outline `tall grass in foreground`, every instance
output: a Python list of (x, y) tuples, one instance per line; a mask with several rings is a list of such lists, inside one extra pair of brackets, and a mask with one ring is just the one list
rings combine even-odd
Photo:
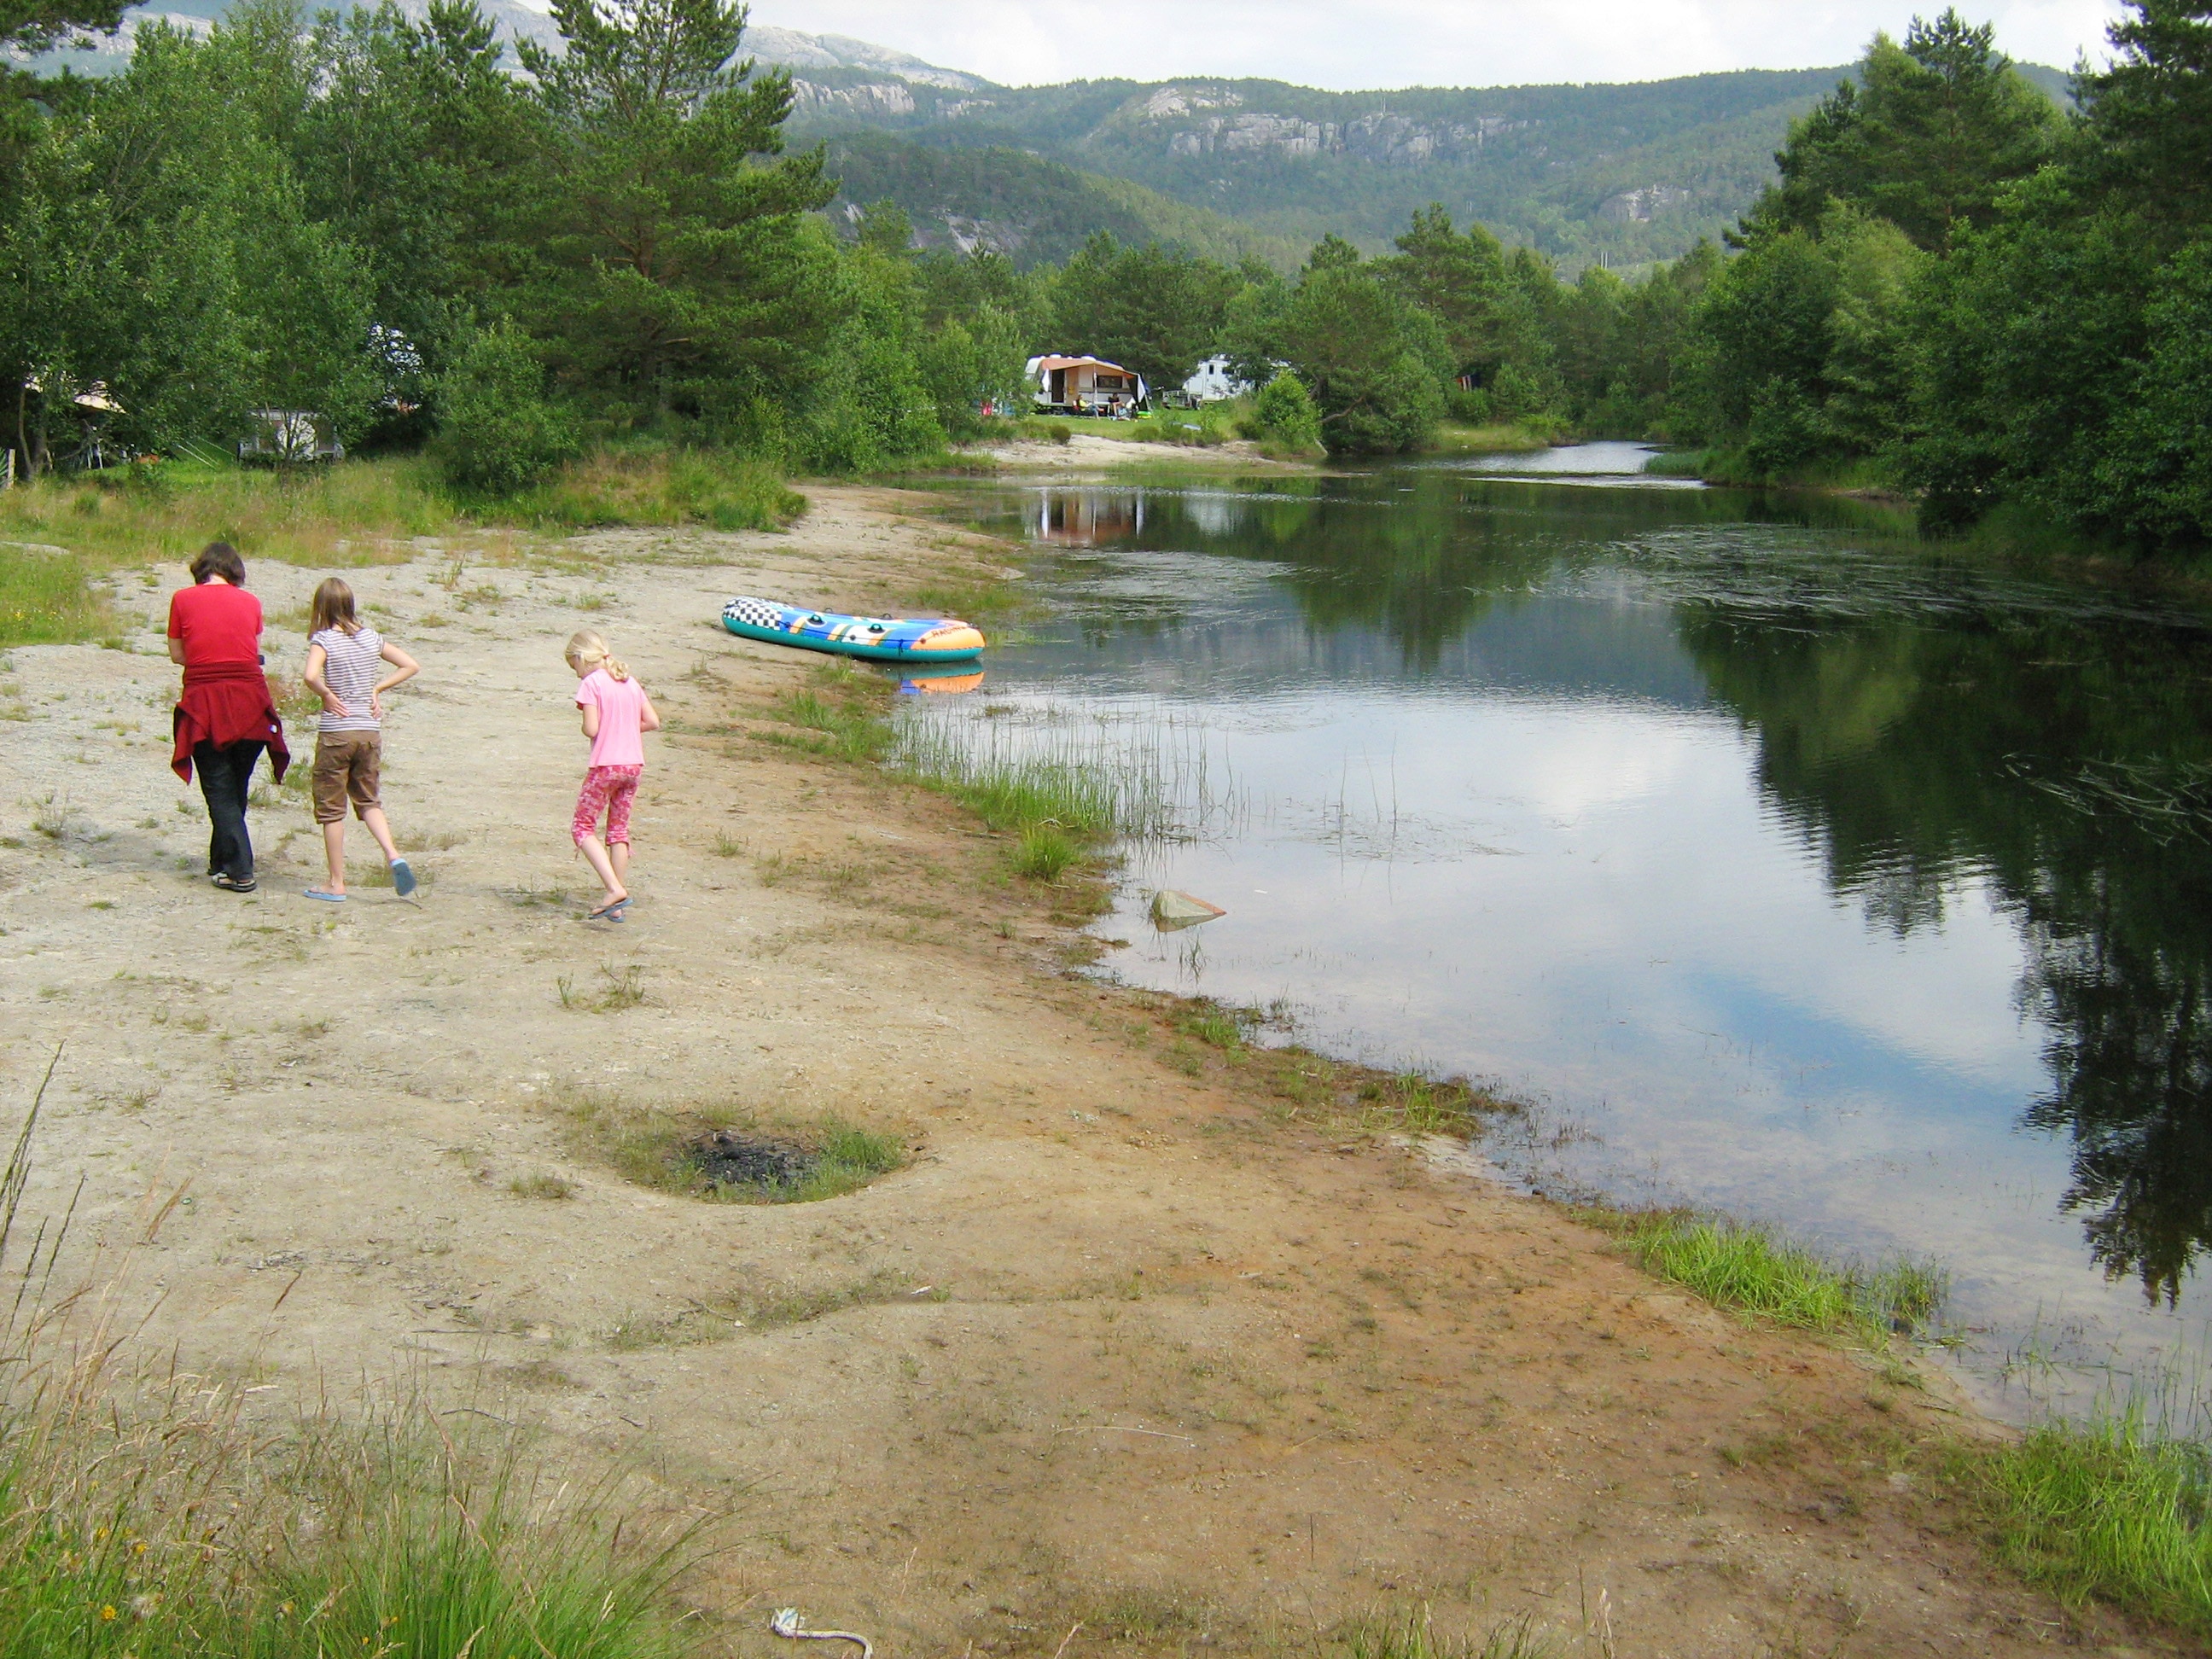
[(696, 1515), (624, 1513), (627, 1492), (588, 1480), (580, 1494), (544, 1465), (526, 1473), (522, 1437), (470, 1432), (482, 1413), (441, 1413), (419, 1400), (348, 1421), (317, 1413), (276, 1429), (252, 1422), (238, 1384), (131, 1362), (132, 1299), (123, 1268), (55, 1293), (56, 1267), (70, 1230), (40, 1225), (20, 1260), (13, 1255), (36, 1103), (0, 1180), (0, 1268), (11, 1281), (0, 1324), (0, 1659), (336, 1659), (337, 1655), (397, 1659), (674, 1659), (690, 1648), (666, 1605), (672, 1581), (702, 1553)]

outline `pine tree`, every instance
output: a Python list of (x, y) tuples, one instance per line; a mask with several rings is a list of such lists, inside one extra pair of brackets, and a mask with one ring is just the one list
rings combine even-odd
[(810, 216), (834, 196), (819, 151), (784, 158), (782, 129), (793, 104), (789, 76), (734, 61), (748, 13), (732, 0), (556, 0), (553, 15), (568, 48), (558, 53), (529, 42), (518, 48), (546, 117), (550, 151), (540, 207), (545, 276), (536, 311), (538, 331), (552, 342), (555, 368), (580, 387), (642, 414), (730, 415), (753, 398), (795, 396), (814, 354), (839, 320), (833, 247)]

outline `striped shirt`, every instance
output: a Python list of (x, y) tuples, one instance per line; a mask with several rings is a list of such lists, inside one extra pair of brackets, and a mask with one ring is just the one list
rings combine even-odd
[(351, 635), (334, 627), (313, 634), (310, 644), (322, 647), (326, 655), (325, 679), (333, 696), (350, 711), (343, 716), (326, 708), (320, 715), (321, 732), (378, 732), (381, 723), (371, 714), (371, 694), (381, 676), (382, 637), (373, 629), (364, 625)]

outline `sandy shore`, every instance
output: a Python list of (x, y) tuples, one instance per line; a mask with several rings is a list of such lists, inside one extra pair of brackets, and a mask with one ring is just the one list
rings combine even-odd
[[(456, 570), (447, 550), (349, 574), (381, 625), (424, 663), (386, 730), (386, 805), (428, 881), (418, 904), (366, 887), (340, 911), (302, 899), (320, 857), (301, 794), (280, 791), (255, 817), (262, 890), (245, 900), (209, 888), (199, 801), (166, 768), (173, 676), (157, 634), (173, 570), (119, 580), (127, 646), (16, 648), (0, 682), (0, 1093), (12, 1118), (64, 1038), (27, 1211), (58, 1212), (82, 1177), (77, 1239), (140, 1237), (147, 1194), (189, 1182), (139, 1269), (165, 1296), (146, 1340), (270, 1384), (258, 1408), (364, 1379), (417, 1378), (702, 1493), (750, 1487), (736, 1544), (688, 1589), (732, 1651), (785, 1651), (762, 1628), (775, 1606), (875, 1637), (883, 1655), (1244, 1650), (1299, 1640), (1361, 1612), (1429, 1602), (1441, 1626), (1479, 1632), (1525, 1613), (1597, 1655), (2026, 1654), (2084, 1633), (2069, 1615), (1988, 1566), (1940, 1499), (1936, 1445), (1971, 1422), (1836, 1346), (1747, 1328), (1646, 1279), (1566, 1215), (1379, 1140), (1334, 1139), (1287, 1123), (1219, 1056), (1192, 1058), (1139, 999), (1072, 975), (1044, 899), (999, 876), (1002, 848), (947, 802), (756, 739), (768, 698), (805, 684), (812, 659), (726, 636), (714, 619), (737, 591), (872, 609), (1007, 552), (923, 519), (917, 499), (825, 488), (791, 535), (609, 532)], [(579, 1102), (606, 1115), (655, 1105), (842, 1115), (908, 1136), (912, 1164), (864, 1191), (813, 1206), (720, 1206), (630, 1184), (577, 1138)], [(607, 632), (672, 719), (648, 751), (632, 921), (616, 930), (580, 920), (589, 881), (565, 834), (582, 754), (560, 643), (584, 623)], [(249, 574), (272, 616), (271, 665), (295, 665), (298, 608), (321, 573), (258, 563)], [(558, 1200), (514, 1190), (540, 1174), (571, 1185)]]

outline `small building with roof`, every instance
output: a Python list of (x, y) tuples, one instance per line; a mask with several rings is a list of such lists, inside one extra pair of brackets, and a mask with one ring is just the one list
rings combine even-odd
[(1049, 354), (1028, 360), (1027, 371), (1036, 387), (1035, 402), (1040, 410), (1056, 413), (1106, 416), (1133, 414), (1147, 395), (1142, 377), (1121, 365), (1089, 356), (1075, 356)]

